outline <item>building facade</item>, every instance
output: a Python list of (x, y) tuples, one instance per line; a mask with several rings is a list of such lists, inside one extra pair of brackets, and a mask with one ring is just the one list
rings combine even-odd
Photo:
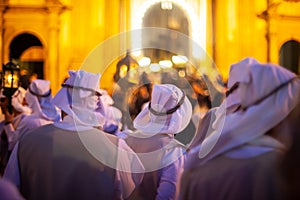
[[(126, 54), (126, 49), (134, 50), (133, 54), (137, 53), (137, 59), (142, 58), (138, 53), (151, 58), (152, 62), (169, 59), (173, 55), (178, 54), (196, 58), (205, 72), (211, 63), (215, 65), (222, 78), (226, 82), (230, 65), (246, 57), (251, 56), (262, 62), (271, 62), (280, 64), (298, 73), (300, 64), (300, 2), (296, 0), (190, 0), (74, 0), (0, 0), (0, 22), (1, 32), (0, 36), (1, 62), (5, 63), (14, 58), (30, 73), (37, 73), (39, 78), (50, 80), (54, 94), (59, 89), (60, 85), (67, 76), (67, 70), (84, 68), (83, 64), (96, 48), (100, 48), (102, 53), (94, 59), (91, 65), (104, 75), (101, 81), (103, 87), (107, 89), (112, 85), (116, 62), (119, 58)], [(132, 34), (130, 38), (122, 34), (148, 27), (154, 27), (171, 30), (168, 34), (154, 34), (152, 40), (140, 47), (135, 45), (136, 41), (144, 42), (145, 37)], [(194, 46), (200, 47), (206, 54), (205, 59), (210, 58), (210, 64), (202, 62), (203, 56), (196, 55), (198, 48)], [(175, 41), (184, 34), (189, 42), (183, 44)], [(163, 44), (167, 45), (166, 49), (154, 48)], [(170, 42), (167, 38), (172, 38)], [(172, 52), (174, 48), (177, 52)]]

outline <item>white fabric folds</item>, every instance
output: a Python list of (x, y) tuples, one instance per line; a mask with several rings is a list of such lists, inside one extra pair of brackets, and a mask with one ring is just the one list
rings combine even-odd
[(152, 96), (150, 104), (143, 109), (134, 120), (134, 127), (142, 131), (150, 136), (158, 133), (162, 133), (175, 134), (183, 130), (187, 126), (190, 121), (192, 113), (192, 108), (191, 104), (188, 99), (185, 95), (183, 91), (174, 85), (170, 84), (164, 84), (158, 85), (159, 84), (153, 86)]
[(247, 58), (231, 66), (228, 83), (228, 88), (231, 93), (215, 112), (216, 118), (212, 126), (213, 132), (208, 135), (200, 146), (199, 157), (202, 164), (222, 154), (226, 154), (231, 157), (245, 158), (261, 154), (271, 150), (285, 148), (280, 142), (264, 134), (274, 127), (287, 117), (290, 112), (294, 109), (299, 102), (300, 92), (300, 79), (293, 73), (279, 66), (272, 64), (262, 64), (251, 58)]
[(55, 107), (51, 102), (52, 98), (50, 87), (50, 81), (38, 79), (36, 79), (30, 84), (28, 89), (25, 94), (25, 99), (28, 105), (32, 110), (32, 115), (35, 115), (41, 118), (52, 121), (56, 121), (60, 120), (60, 116), (57, 109)]
[(105, 122), (104, 117), (100, 110), (103, 109), (103, 106), (100, 99), (99, 87), (100, 83), (100, 74), (95, 74), (83, 71), (82, 69), (77, 71), (69, 71), (69, 76), (70, 76), (62, 86), (63, 86), (54, 97), (52, 102), (59, 108), (69, 115), (70, 117), (74, 119), (75, 123), (79, 125), (88, 126), (98, 127), (103, 126), (104, 122)]

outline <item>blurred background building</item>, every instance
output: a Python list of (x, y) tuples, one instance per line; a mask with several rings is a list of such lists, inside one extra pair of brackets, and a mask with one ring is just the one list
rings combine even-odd
[[(98, 45), (117, 34), (146, 27), (154, 27), (167, 28), (176, 32), (172, 32), (168, 35), (164, 34), (157, 34), (154, 40), (148, 42), (154, 44), (162, 44), (170, 37), (174, 42), (165, 43), (168, 47), (179, 49), (179, 52), (170, 52), (165, 50), (150, 48), (132, 52), (132, 56), (141, 64), (145, 64), (153, 72), (159, 65), (168, 68), (176, 68), (180, 76), (184, 76), (188, 73), (185, 59), (182, 55), (189, 57), (196, 57), (201, 62), (201, 56), (197, 55), (194, 43), (198, 44), (203, 49), (216, 65), (223, 81), (227, 81), (228, 71), (231, 64), (247, 56), (252, 56), (263, 62), (269, 61), (280, 64), (299, 74), (300, 62), (300, 0), (83, 0), (0, 0), (0, 63), (6, 63), (11, 59), (15, 60), (30, 74), (36, 74), (38, 78), (46, 79), (51, 81), (53, 92), (57, 91), (65, 78), (69, 69), (78, 69), (92, 50)], [(113, 82), (117, 61), (126, 55), (121, 43), (107, 48), (108, 54), (111, 49), (117, 52), (120, 48), (120, 57), (116, 57), (115, 61), (106, 66), (99, 63), (98, 67), (102, 69), (104, 75), (102, 79), (102, 87), (109, 90)], [(193, 42), (186, 44), (175, 42), (180, 33), (190, 38)], [(208, 71), (210, 67), (203, 63), (202, 68), (204, 73)], [(121, 72), (129, 69), (120, 68)]]

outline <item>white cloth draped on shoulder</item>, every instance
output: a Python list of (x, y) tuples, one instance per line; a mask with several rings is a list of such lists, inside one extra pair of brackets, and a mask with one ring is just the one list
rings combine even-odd
[(224, 154), (230, 157), (237, 158), (245, 158), (258, 155), (275, 149), (280, 150), (285, 149), (284, 145), (270, 136), (264, 134), (279, 123), (297, 106), (300, 95), (300, 80), (295, 74), (283, 68), (273, 64), (260, 64), (255, 59), (247, 58), (238, 63), (231, 66), (228, 83), (228, 88), (231, 93), (215, 112), (216, 119), (212, 125), (212, 133), (207, 136), (201, 145), (194, 148), (199, 149), (200, 164), (203, 164), (219, 155)]
[(53, 121), (58, 121), (60, 120), (60, 116), (57, 109), (55, 107), (52, 103), (51, 100), (52, 100), (52, 96), (50, 88), (50, 81), (37, 79), (38, 80), (35, 80), (30, 84), (28, 89), (25, 94), (25, 98), (28, 105), (32, 110), (32, 115), (36, 115), (38, 118), (42, 118), (46, 120)]

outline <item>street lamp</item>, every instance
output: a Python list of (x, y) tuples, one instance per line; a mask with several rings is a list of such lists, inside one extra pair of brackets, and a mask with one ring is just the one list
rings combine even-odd
[(2, 75), (1, 79), (3, 91), (3, 95), (5, 95), (8, 99), (8, 110), (11, 114), (13, 110), (11, 103), (12, 96), (18, 88), (19, 86), (19, 77), (20, 69), (19, 65), (11, 61), (8, 62), (8, 63), (2, 66)]
[(126, 56), (120, 60), (117, 64), (116, 68), (116, 72), (114, 76), (114, 81), (117, 82), (118, 82), (120, 78), (130, 78), (128, 73), (133, 69), (140, 65), (138, 63), (133, 57), (131, 57), (129, 49), (128, 51), (127, 49)]

